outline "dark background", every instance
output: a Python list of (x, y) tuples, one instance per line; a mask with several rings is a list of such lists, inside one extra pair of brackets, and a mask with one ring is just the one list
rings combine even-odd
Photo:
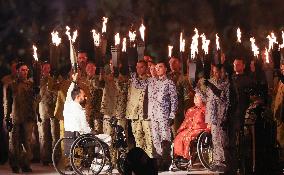
[(49, 56), (49, 48), (51, 40), (50, 32), (54, 29), (58, 30), (63, 41), (61, 45), (64, 51), (63, 60), (67, 60), (69, 55), (67, 38), (65, 34), (65, 26), (68, 25), (73, 29), (79, 29), (79, 36), (76, 42), (77, 49), (84, 50), (88, 52), (90, 59), (93, 59), (93, 40), (90, 30), (93, 29), (101, 30), (102, 17), (106, 15), (109, 19), (107, 27), (107, 36), (109, 43), (113, 40), (114, 32), (119, 32), (123, 35), (127, 35), (131, 26), (135, 28), (139, 27), (143, 19), (146, 27), (146, 54), (154, 56), (165, 55), (167, 52), (167, 45), (170, 44), (174, 45), (174, 55), (179, 48), (179, 33), (184, 30), (187, 50), (189, 49), (194, 28), (197, 27), (200, 33), (204, 33), (214, 42), (216, 33), (218, 33), (221, 39), (221, 46), (224, 52), (230, 52), (236, 40), (236, 29), (239, 25), (242, 31), (243, 44), (246, 48), (250, 46), (249, 37), (254, 36), (258, 45), (262, 48), (268, 44), (266, 37), (269, 32), (274, 31), (277, 35), (280, 42), (282, 42), (281, 35), (281, 30), (284, 23), (284, 0), (0, 0), (0, 64), (5, 67), (11, 60), (15, 59), (30, 62), (32, 61), (32, 44), (36, 44), (39, 52), (39, 58), (42, 60), (47, 60)]

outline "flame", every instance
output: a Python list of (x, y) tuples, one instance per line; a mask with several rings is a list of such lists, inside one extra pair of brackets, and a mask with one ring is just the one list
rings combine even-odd
[(57, 46), (61, 43), (61, 39), (58, 35), (58, 33), (56, 30), (54, 33), (54, 30), (51, 34), (52, 38), (52, 43), (56, 45)]
[(105, 33), (106, 31), (106, 23), (108, 22), (108, 18), (107, 17), (103, 17), (103, 24), (102, 29), (102, 33)]
[(66, 32), (65, 33), (68, 37), (69, 41), (72, 41), (74, 43), (75, 42), (78, 35), (78, 34), (77, 30), (73, 32), (73, 36), (71, 38), (70, 31), (70, 27), (68, 26), (66, 26)]
[(180, 36), (180, 52), (184, 52), (185, 50), (185, 39), (183, 39), (183, 34), (181, 31)]
[(198, 40), (199, 36), (198, 31), (195, 27), (195, 31), (194, 29), (195, 33), (196, 34), (192, 37), (192, 41), (191, 45), (190, 49), (191, 47), (191, 57), (192, 59), (195, 58), (195, 57), (198, 52)]
[(202, 49), (203, 49), (205, 54), (209, 54), (208, 53), (209, 48), (210, 40), (207, 40), (205, 34), (204, 33), (200, 36), (202, 39)]
[(239, 27), (237, 30), (237, 42), (241, 43), (241, 31)]
[(220, 50), (220, 46), (219, 37), (217, 33), (216, 36), (216, 49), (219, 50)]
[(115, 36), (115, 46), (120, 44), (120, 37), (118, 32)]
[(96, 32), (97, 31), (93, 29), (91, 32), (93, 33), (94, 44), (95, 46), (99, 46), (100, 44), (100, 34)]
[(144, 25), (142, 24), (144, 23), (142, 23), (139, 29), (141, 37), (141, 38), (144, 42), (145, 29), (146, 29)]
[(122, 44), (122, 52), (126, 52), (126, 38), (124, 36)]
[(269, 53), (267, 48), (265, 48), (265, 54), (264, 52), (265, 56), (265, 59), (266, 63), (269, 63)]
[(173, 46), (169, 45), (168, 48), (168, 57), (171, 57), (172, 56), (172, 52)]
[(284, 49), (284, 32), (282, 30), (282, 44), (278, 46), (282, 49), (283, 47)]
[(35, 61), (38, 61), (37, 48), (34, 44), (33, 46), (33, 56)]
[(250, 39), (251, 43), (251, 47), (254, 54), (255, 57), (256, 55), (256, 58), (259, 54), (259, 48), (256, 46), (254, 37), (251, 37)]
[(133, 42), (135, 40), (136, 36), (136, 31), (131, 32), (130, 30), (129, 33), (129, 37), (131, 42)]
[(269, 41), (268, 53), (271, 49), (273, 49), (274, 42), (276, 44), (278, 44), (277, 39), (274, 33), (272, 32), (271, 34), (267, 36), (267, 38)]

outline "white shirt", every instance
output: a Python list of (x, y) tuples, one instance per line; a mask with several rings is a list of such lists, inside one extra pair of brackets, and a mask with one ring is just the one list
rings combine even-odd
[(66, 100), (64, 106), (63, 114), (64, 118), (64, 127), (65, 131), (70, 131), (72, 132), (77, 131), (82, 134), (83, 133), (90, 133), (91, 131), (91, 129), (88, 124), (86, 118), (85, 110), (79, 103), (72, 100), (71, 93), (75, 85), (76, 84), (72, 82), (67, 92)]

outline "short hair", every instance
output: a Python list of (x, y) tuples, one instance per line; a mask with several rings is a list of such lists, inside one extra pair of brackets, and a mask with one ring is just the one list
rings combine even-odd
[(76, 84), (71, 92), (71, 97), (73, 101), (75, 100), (76, 96), (78, 96), (80, 94), (81, 90), (81, 88), (77, 85)]
[(147, 62), (144, 60), (140, 60), (136, 63), (139, 64), (137, 63), (142, 63), (146, 66), (147, 66)]
[(18, 70), (20, 67), (25, 65), (26, 67), (27, 65), (27, 64), (23, 62), (18, 62), (16, 66), (16, 70)]
[(220, 70), (224, 67), (223, 64), (217, 64), (212, 66), (216, 67), (218, 70)]
[(234, 61), (237, 60), (242, 61), (244, 64), (245, 62), (244, 58), (240, 57), (236, 57), (234, 60)]
[(164, 65), (167, 69), (168, 65), (167, 62), (164, 60), (157, 60), (156, 64), (164, 64)]

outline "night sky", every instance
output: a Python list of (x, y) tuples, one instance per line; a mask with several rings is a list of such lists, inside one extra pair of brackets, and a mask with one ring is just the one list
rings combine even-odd
[(236, 39), (236, 28), (240, 27), (243, 33), (243, 44), (246, 48), (250, 46), (249, 37), (254, 36), (258, 45), (262, 48), (267, 44), (266, 35), (273, 30), (282, 43), (281, 30), (284, 24), (284, 0), (165, 0), (0, 0), (0, 44), (0, 58), (1, 64), (6, 64), (16, 58), (24, 61), (31, 62), (32, 58), (32, 44), (36, 44), (39, 51), (39, 59), (46, 60), (49, 56), (49, 48), (51, 40), (50, 33), (54, 29), (59, 31), (63, 42), (62, 46), (66, 51), (65, 57), (68, 57), (68, 41), (65, 32), (65, 26), (68, 25), (73, 29), (79, 29), (79, 36), (76, 42), (76, 48), (79, 50), (86, 50), (91, 60), (93, 56), (93, 40), (90, 30), (93, 29), (101, 30), (102, 17), (106, 15), (109, 19), (107, 28), (108, 48), (113, 40), (114, 33), (119, 32), (123, 37), (127, 34), (130, 28), (137, 29), (143, 20), (146, 27), (146, 54), (158, 57), (167, 53), (167, 44), (174, 45), (174, 55), (179, 48), (179, 34), (182, 30), (185, 34), (186, 44), (186, 48), (189, 49), (194, 28), (197, 27), (200, 33), (205, 33), (213, 42), (216, 32), (220, 37), (223, 51), (227, 53), (231, 51)]

